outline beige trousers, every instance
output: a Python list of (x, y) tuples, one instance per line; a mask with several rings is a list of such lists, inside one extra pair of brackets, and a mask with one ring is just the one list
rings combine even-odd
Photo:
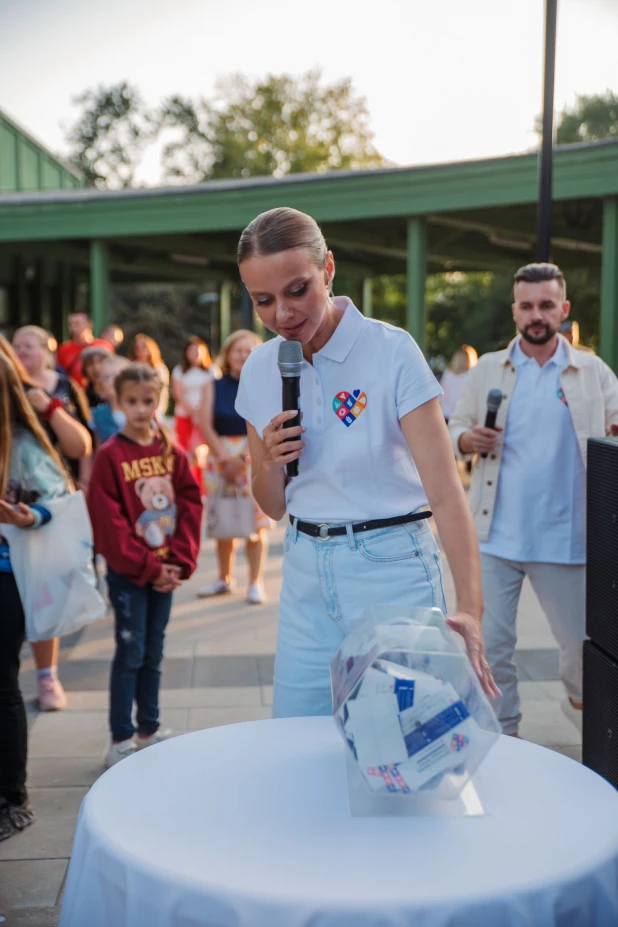
[(521, 716), (514, 653), (517, 641), (516, 618), (522, 582), (528, 576), (558, 644), (560, 653), (560, 677), (569, 696), (579, 702), (582, 697), (582, 643), (585, 637), (585, 566), (511, 561), (481, 553), (484, 604), (483, 629), (487, 658), (502, 695), (493, 704), (505, 734), (512, 734), (517, 731)]

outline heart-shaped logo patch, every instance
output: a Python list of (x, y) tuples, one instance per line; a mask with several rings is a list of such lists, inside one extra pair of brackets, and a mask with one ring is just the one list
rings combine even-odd
[(354, 423), (365, 409), (367, 404), (367, 397), (365, 393), (357, 389), (351, 394), (346, 391), (339, 392), (333, 400), (333, 410), (339, 419), (348, 427)]

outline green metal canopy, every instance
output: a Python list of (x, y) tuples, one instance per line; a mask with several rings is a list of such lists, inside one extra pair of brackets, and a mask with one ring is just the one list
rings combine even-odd
[[(222, 312), (229, 312), (229, 286), (237, 277), (235, 253), (239, 232), (256, 214), (275, 206), (290, 205), (313, 215), (320, 223), (337, 260), (339, 275), (363, 282), (364, 310), (371, 312), (371, 278), (378, 274), (408, 274), (407, 325), (422, 346), (424, 341), (426, 273), (450, 270), (490, 270), (508, 273), (534, 258), (538, 155), (533, 153), (487, 160), (398, 169), (341, 172), (203, 183), (197, 186), (110, 192), (74, 190), (0, 194), (0, 285), (8, 289), (11, 323), (31, 318), (58, 320), (69, 308), (77, 281), (89, 278), (92, 312), (99, 327), (106, 321), (109, 283), (135, 281), (218, 281), (222, 289)], [(618, 369), (618, 141), (556, 148), (554, 174), (553, 259), (562, 266), (568, 281), (569, 270), (585, 267), (602, 278), (601, 351), (606, 360)], [(38, 302), (34, 301), (22, 279), (28, 272), (38, 282)]]
[(73, 189), (83, 186), (82, 180), (74, 170), (66, 165), (5, 114), (0, 111), (0, 192), (57, 189)]

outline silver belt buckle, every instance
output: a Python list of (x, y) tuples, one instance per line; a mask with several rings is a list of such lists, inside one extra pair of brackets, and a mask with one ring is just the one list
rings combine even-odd
[(330, 539), (329, 529), (329, 525), (325, 524), (318, 525), (318, 540), (322, 541), (326, 541)]

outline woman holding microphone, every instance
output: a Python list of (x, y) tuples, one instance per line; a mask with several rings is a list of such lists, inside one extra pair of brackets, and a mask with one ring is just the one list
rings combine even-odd
[[(314, 219), (290, 208), (278, 208), (259, 215), (242, 233), (238, 248), (239, 271), (262, 323), (279, 336), (254, 349), (243, 367), (235, 409), (247, 421), (254, 495), (262, 510), (277, 520), (288, 510), (290, 522), (286, 532), (273, 697), (273, 717), (330, 714), (331, 708), (329, 662), (368, 604), (436, 606), (446, 612), (439, 553), (423, 509), (430, 503), (454, 578), (457, 606), (448, 624), (462, 635), (473, 667), (489, 697), (499, 694), (485, 658), (481, 629), (482, 599), (477, 537), (459, 479), (438, 397), (442, 392), (414, 340), (403, 330), (362, 316), (347, 297), (332, 297), (335, 262)], [(276, 362), (281, 339), (300, 341), (304, 360), (300, 383), (302, 423), (283, 429), (296, 412), (281, 412), (281, 379)], [(284, 465), (299, 458), (300, 475), (287, 480)]]

